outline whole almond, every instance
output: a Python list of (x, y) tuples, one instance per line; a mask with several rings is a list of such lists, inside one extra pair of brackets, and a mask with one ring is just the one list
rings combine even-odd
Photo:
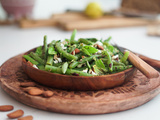
[(53, 92), (48, 90), (49, 91), (44, 91), (43, 94), (44, 97), (49, 97), (53, 96)]
[(82, 56), (82, 59), (86, 57), (84, 56)]
[(11, 113), (7, 114), (8, 118), (13, 119), (18, 118), (22, 116), (23, 116), (24, 112), (23, 110), (17, 110)]
[(75, 54), (81, 53), (80, 52), (80, 51), (77, 47), (75, 50)]
[(31, 95), (36, 96), (37, 96), (42, 94), (43, 92), (44, 91), (36, 87), (26, 87), (28, 88), (23, 89)]
[(11, 105), (2, 105), (1, 107), (0, 105), (0, 110), (1, 112), (10, 111), (14, 109), (15, 108)]
[(35, 83), (33, 82), (24, 82), (20, 83), (20, 86), (23, 87), (34, 87), (35, 85)]
[(101, 46), (97, 44), (97, 48), (101, 50), (104, 50), (103, 46)]
[(74, 51), (73, 50), (71, 54), (74, 55), (80, 53), (80, 51), (77, 47)]
[(19, 120), (33, 120), (33, 117), (31, 116), (27, 116), (23, 117), (17, 119)]

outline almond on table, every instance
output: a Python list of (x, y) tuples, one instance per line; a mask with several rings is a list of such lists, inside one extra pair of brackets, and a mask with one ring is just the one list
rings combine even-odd
[(29, 115), (30, 116), (27, 116), (23, 117), (17, 119), (19, 120), (33, 120), (33, 116)]
[(25, 91), (31, 95), (35, 96), (40, 95), (43, 93), (43, 90), (40, 89), (36, 87), (28, 87), (23, 90)]
[(7, 113), (8, 118), (13, 119), (18, 118), (22, 116), (23, 116), (24, 112), (24, 111), (20, 109), (21, 110), (17, 110), (8, 114)]
[(9, 111), (13, 110), (15, 108), (11, 105), (1, 105), (0, 108), (1, 113), (2, 112)]
[(44, 91), (43, 94), (44, 97), (49, 97), (53, 96), (53, 92), (48, 90), (49, 91)]
[(35, 85), (35, 83), (33, 82), (24, 82), (20, 83), (20, 86), (23, 87), (34, 87)]

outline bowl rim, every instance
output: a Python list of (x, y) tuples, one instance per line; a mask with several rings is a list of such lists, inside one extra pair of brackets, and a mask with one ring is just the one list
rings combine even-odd
[[(22, 57), (22, 62), (32, 69), (35, 70), (37, 70), (39, 72), (43, 72), (44, 74), (55, 75), (65, 77), (67, 77), (78, 78), (76, 77), (81, 78), (99, 78), (103, 77), (101, 78), (107, 77), (111, 77), (126, 73), (136, 68), (134, 66), (123, 71), (116, 73), (109, 74), (105, 75), (95, 76), (75, 76), (62, 74), (54, 73), (46, 71), (41, 70), (34, 67), (29, 64), (27, 64), (27, 61), (24, 57), (23, 59), (23, 55)], [(23, 54), (24, 55), (28, 54), (29, 52), (34, 51), (37, 47), (34, 48), (29, 50)]]

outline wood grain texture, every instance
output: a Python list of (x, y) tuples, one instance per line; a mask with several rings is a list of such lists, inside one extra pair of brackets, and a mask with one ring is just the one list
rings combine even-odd
[(99, 19), (90, 19), (75, 21), (64, 23), (63, 23), (61, 27), (65, 30), (71, 30), (78, 29), (76, 30), (92, 29), (110, 28), (121, 27), (137, 26), (143, 26), (148, 24), (148, 21), (146, 20), (135, 18), (115, 17), (110, 18), (104, 17), (103, 19), (103, 17)]
[(158, 70), (160, 70), (160, 61), (147, 57), (143, 55), (139, 55), (140, 58), (153, 67)]
[(98, 91), (69, 91), (51, 88), (41, 85), (35, 82), (35, 86), (46, 91), (49, 90), (53, 92), (53, 96), (49, 98), (46, 98), (40, 95), (41, 96), (34, 96), (27, 94), (29, 93), (24, 92), (20, 84), (24, 82), (33, 82), (33, 80), (26, 75), (22, 69), (21, 59), (22, 55), (18, 55), (10, 59), (3, 64), (0, 69), (0, 84), (3, 90), (5, 91), (14, 98), (18, 101), (30, 106), (36, 108), (48, 111), (63, 113), (74, 114), (100, 114), (116, 112), (122, 111), (134, 108), (139, 106), (149, 101), (153, 98), (158, 94), (160, 93), (160, 77), (151, 79), (146, 78), (142, 73), (138, 71), (136, 75), (130, 80), (126, 82), (122, 85), (121, 86), (110, 89), (106, 89)]
[(152, 67), (140, 58), (130, 51), (129, 52), (129, 57), (128, 58), (131, 63), (139, 70), (147, 77), (150, 78), (155, 78), (159, 77), (159, 72)]
[[(26, 58), (22, 58), (22, 67), (26, 74), (31, 78), (37, 82), (47, 86), (60, 89), (71, 90), (100, 90), (108, 88), (110, 88), (118, 86), (122, 84), (127, 80), (131, 79), (136, 72), (137, 69), (135, 67), (127, 69), (127, 70), (113, 74), (107, 75), (95, 76), (91, 77), (85, 76), (75, 76), (58, 74), (40, 70), (35, 68), (29, 64), (28, 63), (25, 59)], [(29, 51), (24, 54), (29, 54), (30, 52), (36, 50), (34, 49), (33, 49)]]
[(139, 26), (143, 26), (149, 24), (147, 23), (151, 23), (149, 21), (144, 19), (138, 18), (132, 18), (124, 17), (114, 16), (106, 15), (101, 18), (97, 19), (91, 19), (86, 16), (82, 13), (76, 12), (65, 12), (67, 13), (56, 14), (52, 15), (51, 18), (44, 20), (21, 20), (20, 22), (20, 26), (23, 28), (31, 28), (35, 27), (50, 26), (56, 26), (61, 28), (65, 30), (71, 30), (78, 29), (76, 30), (93, 29), (109, 28), (120, 27)]
[(56, 26), (57, 23), (56, 20), (52, 19), (47, 19), (35, 20), (31, 20), (23, 19), (19, 21), (19, 24), (21, 28), (32, 28), (39, 27), (52, 26)]

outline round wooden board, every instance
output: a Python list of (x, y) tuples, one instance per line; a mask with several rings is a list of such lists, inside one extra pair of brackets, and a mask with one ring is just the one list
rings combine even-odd
[(111, 89), (107, 89), (99, 91), (72, 91), (60, 90), (52, 88), (46, 87), (37, 83), (36, 82), (36, 87), (37, 87), (44, 90), (50, 90), (54, 92), (53, 96), (49, 98), (45, 98), (42, 96), (33, 96), (23, 91), (23, 88), (19, 84), (23, 82), (34, 81), (28, 77), (23, 71), (21, 65), (21, 61), (22, 55), (18, 55), (10, 59), (3, 64), (0, 69), (0, 84), (4, 91), (6, 91), (6, 92), (17, 100), (23, 103), (32, 107), (48, 111), (63, 113), (74, 114), (100, 114), (116, 112), (134, 108), (143, 104), (149, 101), (157, 95), (160, 91), (160, 77), (152, 79), (147, 79), (143, 74), (138, 71), (134, 78), (121, 86)]

